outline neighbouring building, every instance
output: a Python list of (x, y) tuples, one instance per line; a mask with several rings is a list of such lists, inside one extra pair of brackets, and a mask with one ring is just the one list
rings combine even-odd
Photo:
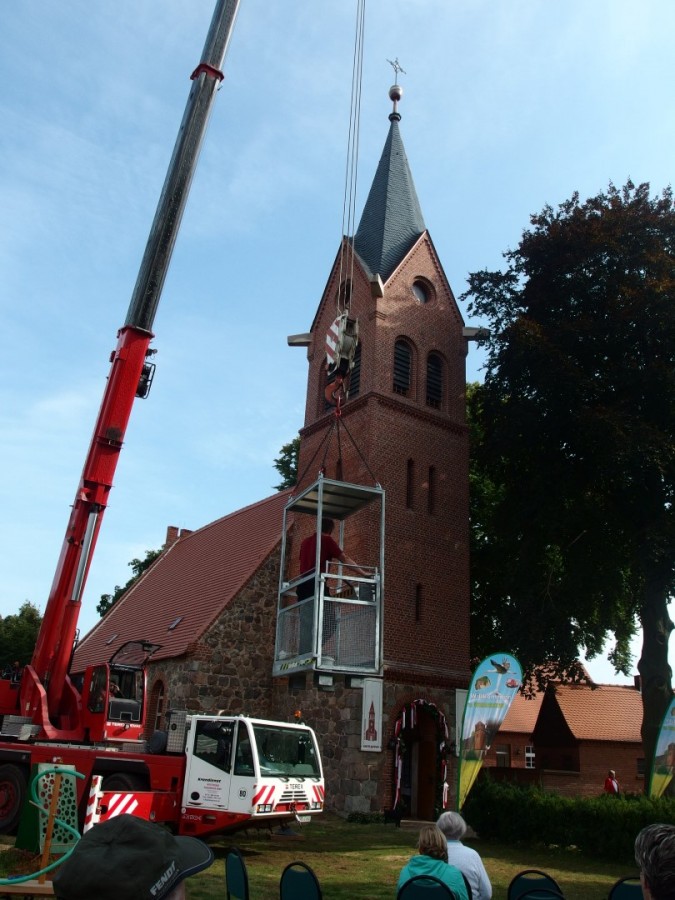
[[(149, 665), (151, 726), (161, 729), (169, 707), (211, 712), (219, 709), (290, 720), (297, 709), (318, 734), (326, 773), (326, 795), (329, 806), (342, 813), (376, 811), (396, 803), (410, 815), (431, 819), (447, 795), (446, 765), (455, 725), (455, 692), (469, 681), (469, 581), (468, 432), (465, 422), (465, 363), (468, 341), (460, 313), (423, 218), (399, 128), (396, 92), (388, 134), (357, 231), (342, 242), (307, 336), (308, 377), (304, 426), (301, 431), (298, 492), (317, 478), (319, 467), (331, 477), (356, 484), (379, 484), (385, 491), (385, 572), (382, 606), (381, 667), (372, 679), (308, 670), (272, 676), (283, 509), (293, 492), (281, 492), (189, 533), (170, 529), (164, 552), (77, 647), (74, 670), (109, 656), (126, 640), (141, 638), (161, 645)], [(351, 440), (330, 441), (337, 419), (327, 400), (331, 376), (326, 367), (325, 339), (338, 307), (359, 323), (359, 344), (339, 424)], [(356, 560), (368, 554), (373, 534), (362, 525), (344, 533), (345, 549)], [(305, 526), (291, 516), (287, 522), (286, 544), (296, 552)]]
[(593, 797), (602, 793), (605, 778), (610, 768), (615, 770), (623, 792), (642, 793), (644, 788), (644, 758), (641, 738), (642, 702), (640, 691), (636, 686), (594, 684), (589, 681), (581, 684), (550, 683), (547, 690), (530, 699), (517, 694), (485, 761), (485, 767), (490, 769), (490, 776), (537, 785), (564, 795)]

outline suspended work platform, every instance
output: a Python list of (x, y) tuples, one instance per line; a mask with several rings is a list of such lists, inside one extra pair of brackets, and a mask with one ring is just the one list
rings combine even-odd
[[(289, 501), (284, 510), (275, 650), (273, 674), (282, 677), (298, 671), (341, 672), (362, 675), (380, 675), (382, 666), (382, 611), (384, 576), (384, 528), (385, 496), (381, 486), (369, 487), (322, 477)], [(331, 536), (356, 565), (333, 559), (320, 571), (320, 541), (316, 542), (315, 565), (309, 572), (300, 572), (299, 553), (302, 541), (321, 533), (321, 522), (327, 518), (333, 519), (336, 527)]]

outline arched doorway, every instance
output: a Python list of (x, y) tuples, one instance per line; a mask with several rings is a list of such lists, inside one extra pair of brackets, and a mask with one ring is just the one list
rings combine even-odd
[(434, 820), (446, 805), (448, 794), (445, 753), (448, 731), (445, 717), (435, 704), (419, 698), (404, 706), (396, 720), (394, 730), (395, 750), (394, 789), (394, 807), (408, 817), (429, 821)]

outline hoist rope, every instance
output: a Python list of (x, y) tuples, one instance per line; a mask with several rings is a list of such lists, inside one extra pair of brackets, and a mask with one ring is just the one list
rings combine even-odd
[(355, 32), (351, 96), (342, 220), (340, 262), (336, 304), (338, 316), (342, 313), (349, 302), (342, 285), (352, 281), (354, 268), (354, 244), (356, 193), (357, 184), (362, 81), (365, 22), (365, 0), (358, 0)]

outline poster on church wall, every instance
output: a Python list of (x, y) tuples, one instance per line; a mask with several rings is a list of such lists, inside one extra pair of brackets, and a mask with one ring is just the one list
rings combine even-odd
[(671, 782), (675, 768), (675, 698), (669, 705), (663, 718), (656, 744), (648, 793), (650, 798), (658, 798), (662, 796)]
[(461, 809), (479, 772), (486, 754), (506, 715), (513, 699), (522, 682), (522, 669), (519, 662), (512, 656), (499, 653), (486, 658), (476, 668), (467, 694), (460, 733), (457, 796), (457, 809)]
[(366, 751), (382, 751), (382, 698), (383, 684), (381, 679), (373, 678), (363, 678), (362, 705), (361, 750)]

